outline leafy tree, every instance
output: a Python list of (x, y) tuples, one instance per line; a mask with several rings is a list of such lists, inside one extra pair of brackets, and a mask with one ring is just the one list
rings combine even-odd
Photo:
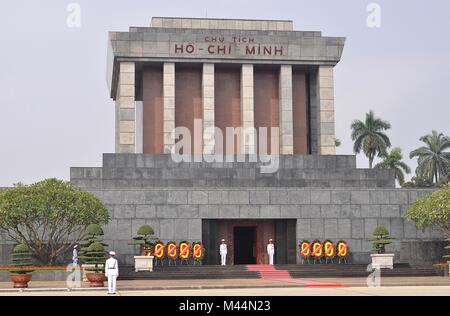
[(383, 161), (375, 165), (375, 168), (384, 169), (393, 169), (395, 173), (395, 177), (399, 184), (403, 185), (405, 181), (405, 173), (408, 174), (411, 172), (410, 167), (406, 163), (402, 161), (403, 159), (402, 153), (400, 148), (396, 147), (389, 151), (384, 152), (379, 155), (383, 160)]
[(354, 142), (353, 150), (355, 154), (359, 154), (362, 150), (369, 160), (369, 167), (372, 168), (375, 156), (386, 151), (391, 145), (390, 138), (383, 132), (391, 128), (390, 123), (377, 118), (372, 110), (366, 114), (365, 121), (354, 120), (351, 125), (352, 132), (351, 137)]
[(428, 179), (432, 182), (437, 183), (441, 176), (445, 176), (449, 172), (450, 160), (450, 152), (445, 151), (450, 149), (450, 138), (441, 133), (433, 130), (431, 134), (426, 135), (420, 138), (420, 141), (424, 142), (426, 145), (414, 150), (410, 154), (410, 158), (418, 157), (418, 166), (416, 170), (417, 175)]
[(450, 238), (450, 184), (447, 184), (444, 188), (431, 194), (419, 199), (412, 204), (407, 210), (405, 217), (414, 221), (419, 229), (424, 229), (428, 227), (433, 227), (440, 231), (446, 238)]
[(20, 244), (25, 244), (33, 255), (41, 264), (52, 265), (56, 263), (58, 257), (71, 249), (80, 239), (86, 226), (92, 223), (107, 223), (109, 219), (108, 211), (99, 199), (92, 194), (73, 187), (71, 183), (55, 179), (48, 179), (31, 185), (18, 184), (13, 188), (0, 192), (0, 228), (13, 240)]
[(341, 140), (337, 138), (335, 138), (335, 145), (336, 147), (340, 147), (342, 144)]
[(372, 238), (371, 236), (368, 240), (372, 242), (374, 249), (377, 253), (381, 254), (385, 253), (385, 247), (390, 244), (391, 244), (394, 239), (396, 239), (391, 236), (390, 237), (389, 231), (383, 226), (379, 226), (374, 229)]
[(435, 186), (434, 182), (433, 184), (429, 179), (417, 175), (413, 177), (412, 176), (411, 181), (407, 182), (406, 182), (401, 186), (404, 188), (434, 188)]

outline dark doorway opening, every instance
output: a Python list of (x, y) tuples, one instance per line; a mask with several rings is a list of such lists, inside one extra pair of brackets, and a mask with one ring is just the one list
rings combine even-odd
[(256, 249), (256, 227), (252, 226), (253, 227), (234, 227), (234, 264), (256, 264), (256, 256), (257, 258)]

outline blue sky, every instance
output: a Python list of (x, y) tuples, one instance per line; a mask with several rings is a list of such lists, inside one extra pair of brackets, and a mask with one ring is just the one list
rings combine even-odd
[[(361, 118), (370, 109), (393, 125), (389, 133), (393, 145), (402, 147), (406, 158), (411, 150), (420, 146), (419, 137), (435, 129), (450, 135), (450, 2), (445, 0), (405, 0), (365, 1), (361, 0), (271, 1), (196, 1), (92, 0), (75, 1), (53, 0), (32, 1), (16, 0), (3, 2), (0, 6), (0, 186), (9, 186), (19, 181), (27, 183), (50, 177), (69, 179), (69, 166), (101, 166), (101, 153), (114, 151), (114, 103), (109, 98), (105, 79), (107, 31), (127, 31), (129, 26), (148, 26), (152, 16), (176, 16), (269, 19), (292, 19), (296, 30), (322, 31), (324, 35), (348, 37), (342, 60), (335, 69), (336, 135), (344, 143), (338, 150), (338, 154), (352, 154), (349, 125), (354, 118)], [(81, 4), (81, 28), (68, 28), (66, 24), (68, 4), (73, 2)], [(374, 1), (381, 6), (381, 28), (368, 28), (366, 6)], [(358, 159), (358, 167), (368, 167), (367, 159), (361, 155)], [(414, 169), (416, 162), (405, 159)]]

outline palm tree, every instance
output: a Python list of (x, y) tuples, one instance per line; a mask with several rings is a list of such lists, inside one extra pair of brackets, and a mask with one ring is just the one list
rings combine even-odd
[(383, 158), (382, 162), (375, 165), (375, 168), (384, 169), (393, 169), (395, 172), (395, 179), (400, 183), (398, 184), (403, 185), (405, 181), (405, 173), (408, 174), (411, 172), (410, 168), (407, 164), (403, 162), (403, 156), (400, 148), (396, 147), (389, 151), (384, 152), (379, 155)]
[(390, 123), (374, 116), (374, 112), (372, 110), (366, 113), (365, 121), (363, 122), (359, 120), (354, 120), (351, 125), (352, 132), (351, 137), (354, 142), (353, 150), (356, 155), (362, 150), (369, 160), (369, 167), (372, 168), (374, 158), (378, 154), (385, 152), (387, 148), (391, 146), (391, 143), (388, 137), (383, 131), (390, 129), (391, 127)]
[(341, 139), (335, 138), (335, 147), (340, 147), (342, 143), (340, 140)]
[(421, 137), (420, 140), (426, 145), (410, 152), (410, 158), (418, 157), (418, 166), (416, 170), (417, 175), (428, 178), (432, 182), (438, 182), (441, 176), (445, 176), (447, 174), (450, 163), (450, 152), (445, 151), (450, 148), (450, 138), (442, 133), (433, 130), (432, 133)]

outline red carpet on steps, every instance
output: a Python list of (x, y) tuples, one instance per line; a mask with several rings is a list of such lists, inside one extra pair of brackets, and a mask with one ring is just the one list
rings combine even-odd
[(273, 265), (247, 265), (247, 270), (250, 271), (256, 271), (260, 273), (261, 278), (274, 279), (292, 279), (292, 278), (287, 270), (279, 270), (275, 269)]
[(272, 265), (258, 265), (247, 265), (246, 267), (248, 271), (255, 271), (259, 273), (261, 278), (265, 279), (269, 279), (283, 281), (296, 284), (300, 284), (305, 287), (318, 288), (336, 288), (345, 287), (341, 284), (335, 283), (326, 283), (309, 279), (309, 280), (306, 279), (292, 278), (288, 270), (278, 270)]

